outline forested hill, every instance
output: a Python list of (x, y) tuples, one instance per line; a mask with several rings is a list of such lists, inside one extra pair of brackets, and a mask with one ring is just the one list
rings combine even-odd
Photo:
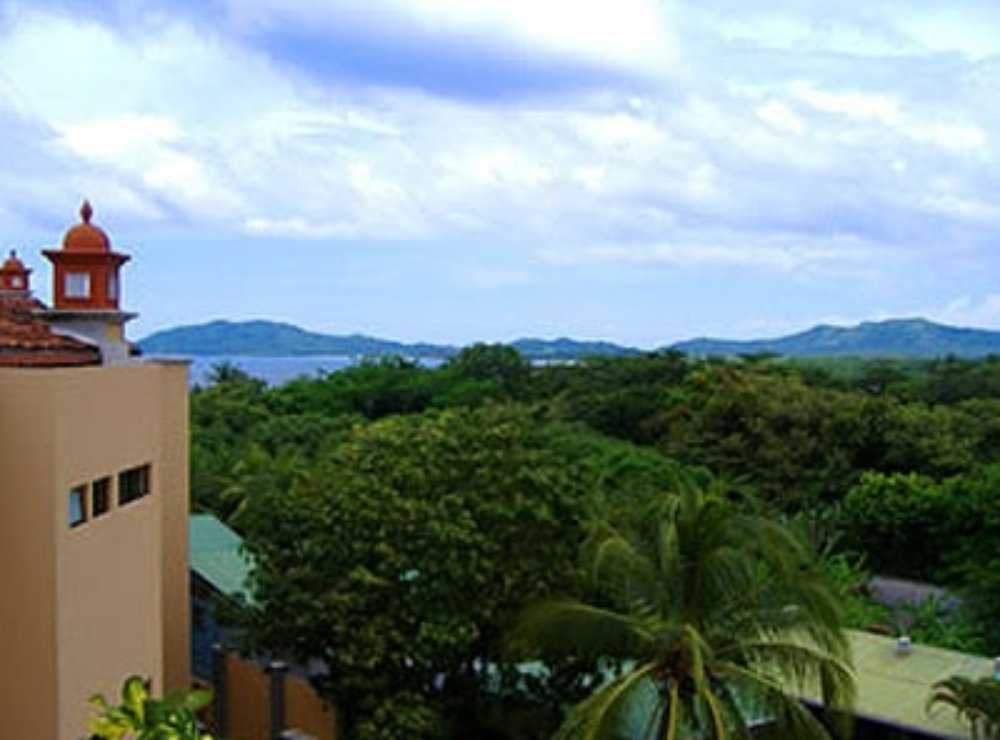
[[(928, 357), (951, 355), (971, 358), (1000, 353), (1000, 332), (947, 326), (920, 319), (862, 323), (854, 327), (818, 326), (802, 333), (774, 339), (739, 341), (703, 338), (678, 343), (668, 347), (697, 356), (772, 353), (791, 356)], [(456, 346), (425, 343), (405, 343), (359, 335), (337, 336), (310, 332), (290, 324), (260, 320), (243, 322), (216, 321), (199, 325), (178, 327), (152, 334), (139, 343), (144, 352), (152, 354), (275, 356), (332, 355), (351, 357), (397, 355), (420, 358), (449, 358), (458, 352)], [(640, 354), (640, 350), (607, 342), (560, 339), (521, 339), (511, 343), (525, 358), (532, 360), (567, 360), (587, 356), (628, 356)]]
[[(243, 322), (216, 321), (199, 325), (177, 327), (152, 334), (139, 342), (143, 351), (152, 354), (271, 356), (329, 355), (347, 357), (398, 355), (420, 358), (447, 358), (457, 354), (459, 347), (426, 343), (404, 343), (356, 334), (345, 336), (328, 335), (307, 331), (290, 324), (259, 320)], [(563, 338), (552, 340), (528, 338), (510, 343), (525, 357), (532, 360), (568, 360), (590, 355), (621, 356), (640, 354), (639, 350), (604, 342), (579, 341)]]
[(978, 329), (952, 327), (917, 318), (863, 323), (853, 327), (840, 327), (821, 325), (801, 333), (774, 339), (739, 341), (701, 338), (675, 344), (672, 348), (697, 356), (733, 356), (742, 354), (771, 353), (790, 356), (923, 357), (927, 358), (950, 355), (971, 358), (1000, 353), (1000, 332)]
[(307, 331), (291, 324), (261, 320), (240, 322), (220, 320), (198, 325), (183, 326), (157, 332), (140, 341), (141, 348), (145, 353), (159, 354), (262, 356), (290, 356), (313, 355), (353, 356), (403, 355), (413, 357), (449, 357), (458, 351), (453, 347), (423, 343), (404, 343), (370, 337), (358, 334), (342, 336), (328, 335)]

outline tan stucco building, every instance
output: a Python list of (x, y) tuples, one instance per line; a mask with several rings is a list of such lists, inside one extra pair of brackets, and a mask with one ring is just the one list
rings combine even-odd
[(124, 677), (134, 673), (150, 678), (155, 693), (190, 682), (187, 541), (188, 489), (187, 364), (133, 358), (121, 328), (131, 315), (118, 310), (118, 269), (128, 257), (112, 251), (105, 233), (90, 224), (89, 205), (81, 223), (68, 232), (60, 249), (45, 253), (55, 264), (54, 306), (48, 309), (30, 296), (28, 272), (13, 253), (0, 270), (0, 535), (0, 652), (5, 662), (0, 678), (0, 710), (4, 738), (69, 740), (86, 736), (87, 699), (97, 692), (115, 698)]

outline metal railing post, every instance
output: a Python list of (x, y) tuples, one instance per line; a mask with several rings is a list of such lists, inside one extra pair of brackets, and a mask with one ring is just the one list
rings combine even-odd
[(212, 668), (213, 702), (212, 706), (213, 722), (215, 733), (221, 737), (225, 736), (228, 730), (227, 713), (227, 703), (228, 693), (226, 664), (227, 658), (227, 651), (225, 646), (219, 642), (212, 646)]
[(273, 740), (281, 740), (284, 732), (285, 716), (285, 679), (288, 669), (287, 664), (282, 661), (271, 661), (268, 665), (266, 670), (270, 677), (270, 710), (269, 714), (270, 722), (269, 728), (270, 736)]

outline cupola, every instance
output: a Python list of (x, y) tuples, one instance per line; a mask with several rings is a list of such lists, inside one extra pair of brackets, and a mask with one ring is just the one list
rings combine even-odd
[(48, 323), (54, 331), (92, 344), (100, 348), (102, 363), (124, 362), (132, 355), (132, 349), (124, 335), (124, 324), (136, 315), (119, 310), (120, 290), (119, 272), (122, 265), (130, 259), (129, 255), (113, 251), (111, 240), (103, 230), (91, 223), (93, 209), (88, 201), (84, 201), (80, 210), (81, 221), (66, 232), (60, 249), (43, 250), (43, 254), (52, 262), (53, 270), (52, 308), (43, 313)]
[(31, 272), (17, 256), (15, 251), (11, 250), (9, 255), (0, 267), (0, 291), (6, 291), (27, 294), (30, 290), (29, 276)]
[(84, 201), (80, 210), (81, 222), (68, 230), (64, 237), (61, 250), (44, 250), (43, 254), (53, 263), (53, 308), (57, 310), (77, 310), (117, 311), (119, 306), (120, 288), (119, 269), (130, 257), (112, 250), (110, 240), (104, 231), (91, 223), (93, 209), (88, 201)]

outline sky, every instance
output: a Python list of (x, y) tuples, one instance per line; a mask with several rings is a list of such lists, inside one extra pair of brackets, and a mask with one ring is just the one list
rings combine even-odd
[(33, 269), (36, 294), (48, 301), (51, 275), (38, 250), (58, 244), (85, 197), (117, 249), (133, 255), (123, 272), (123, 306), (141, 313), (129, 330), (133, 339), (174, 325), (267, 317), (323, 332), (442, 342), (505, 341), (528, 336), (603, 339), (650, 348), (697, 336), (772, 337), (820, 324), (919, 316), (954, 324), (1000, 329), (1000, 4), (992, 0), (808, 0), (188, 0), (0, 0), (0, 249), (15, 249)]

